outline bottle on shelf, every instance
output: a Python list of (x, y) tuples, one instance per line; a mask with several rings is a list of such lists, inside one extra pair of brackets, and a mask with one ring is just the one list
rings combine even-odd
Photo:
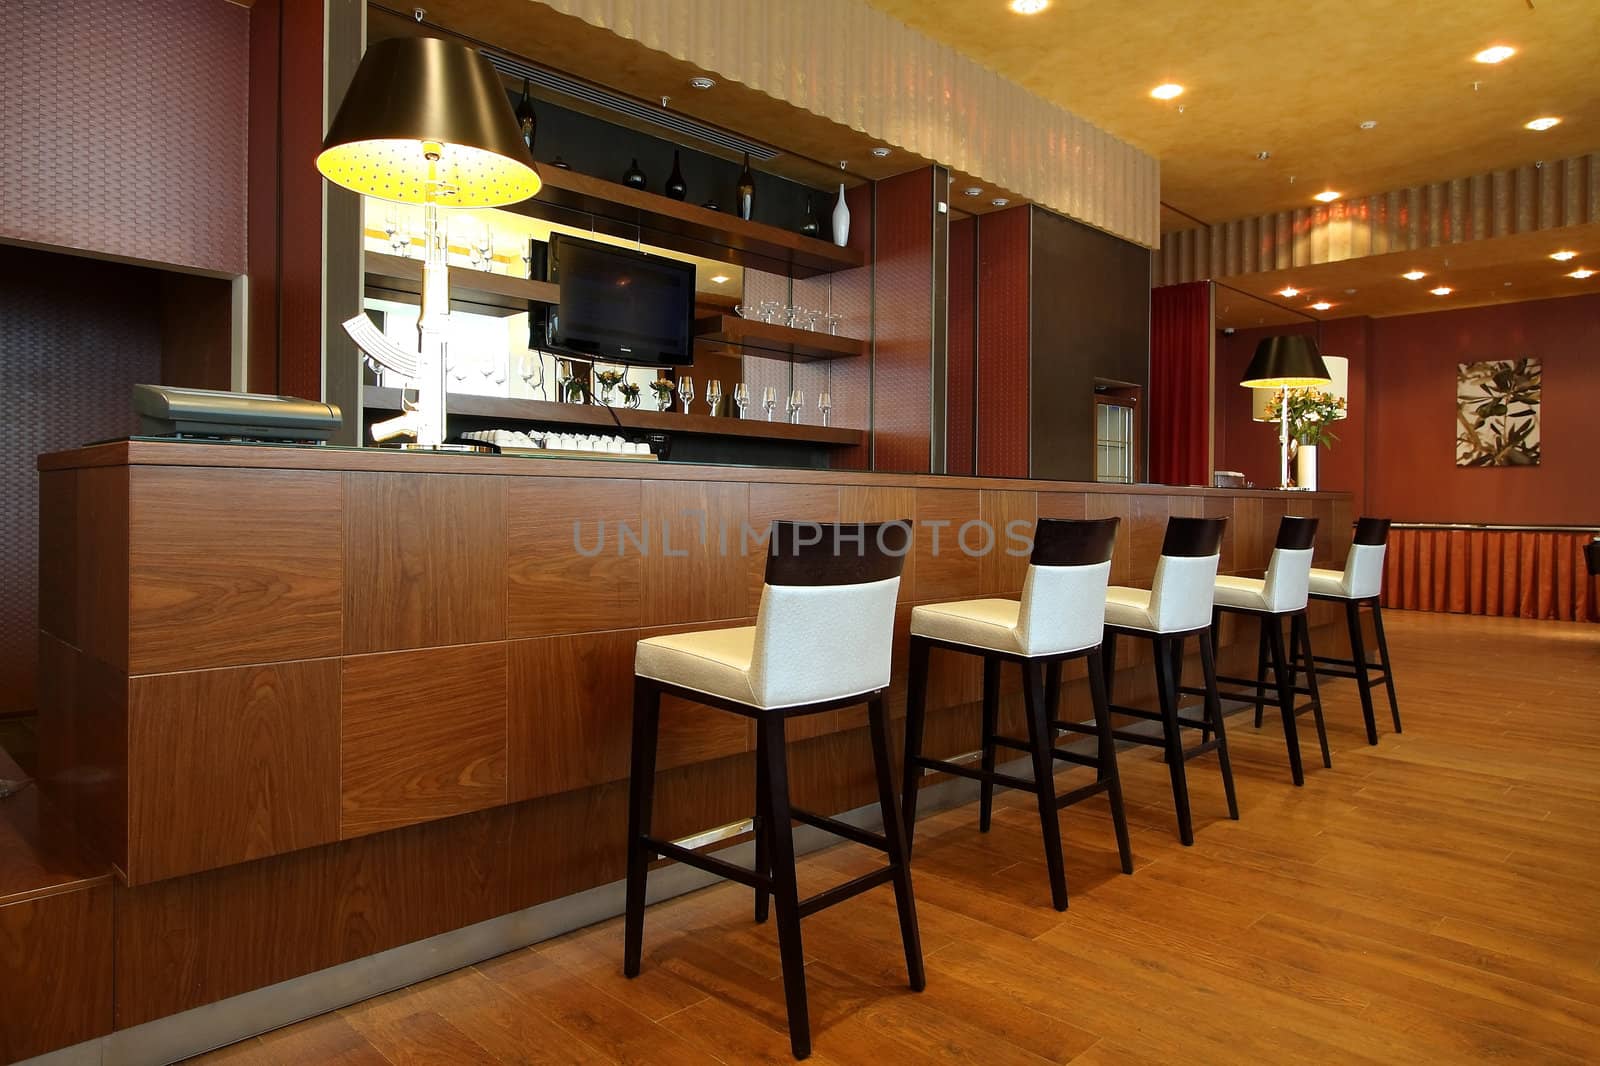
[(800, 231), (803, 236), (816, 237), (819, 233), (819, 225), (815, 213), (813, 199), (811, 195), (807, 193), (805, 205), (805, 216)]
[(739, 217), (745, 220), (750, 220), (752, 216), (755, 185), (754, 177), (749, 167), (749, 153), (745, 152), (743, 163), (743, 169), (739, 177), (737, 192), (737, 201)]
[(639, 166), (636, 156), (631, 162), (629, 168), (624, 172), (623, 183), (633, 188), (642, 189), (646, 188), (648, 178)]
[(532, 100), (529, 78), (524, 78), (521, 97), (516, 109), (516, 117), (518, 121), (522, 138), (531, 156), (536, 141), (537, 121)]
[(675, 147), (674, 152), (672, 170), (665, 187), (665, 192), (668, 197), (677, 201), (682, 201), (686, 198), (687, 186), (681, 170), (680, 161), (680, 150)]

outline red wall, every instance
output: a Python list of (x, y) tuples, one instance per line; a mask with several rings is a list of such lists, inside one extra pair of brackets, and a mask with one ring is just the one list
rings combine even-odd
[[(1373, 320), (1374, 362), (1369, 392), (1373, 404), (1367, 439), (1368, 509), (1404, 521), (1572, 525), (1600, 523), (1600, 446), (1600, 293), (1582, 296)], [(1542, 464), (1534, 468), (1459, 468), (1454, 465), (1456, 366), (1461, 362), (1524, 357), (1543, 359), (1544, 387), (1541, 414)]]
[[(1584, 525), (1600, 523), (1600, 473), (1595, 472), (1597, 426), (1600, 422), (1600, 293), (1581, 296), (1378, 319), (1350, 318), (1300, 326), (1243, 330), (1217, 337), (1216, 398), (1217, 468), (1242, 471), (1259, 486), (1277, 483), (1275, 427), (1250, 421), (1250, 391), (1236, 386), (1260, 336), (1276, 333), (1318, 333), (1322, 352), (1350, 358), (1350, 417), (1337, 428), (1341, 441), (1321, 456), (1321, 487), (1353, 492), (1357, 509), (1401, 521), (1531, 525)], [(1535, 355), (1544, 361), (1545, 387), (1541, 418), (1543, 464), (1535, 468), (1460, 469), (1454, 465), (1454, 396), (1457, 363)]]

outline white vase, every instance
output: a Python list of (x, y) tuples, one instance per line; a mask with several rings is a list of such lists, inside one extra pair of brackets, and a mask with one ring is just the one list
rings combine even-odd
[(1302, 444), (1298, 446), (1296, 481), (1297, 487), (1304, 490), (1316, 490), (1318, 474), (1318, 447), (1314, 445), (1306, 445)]
[(833, 211), (832, 220), (833, 242), (840, 247), (847, 247), (849, 236), (850, 214), (845, 195), (845, 186), (841, 182), (836, 204)]

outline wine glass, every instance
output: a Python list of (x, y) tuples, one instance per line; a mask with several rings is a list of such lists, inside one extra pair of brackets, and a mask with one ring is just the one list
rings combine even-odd
[(785, 326), (792, 328), (796, 327), (801, 309), (792, 304), (782, 307), (782, 321)]
[(541, 399), (545, 399), (544, 368), (542, 355), (531, 351), (522, 356), (519, 371), (522, 379), (527, 387), (530, 396), (536, 395)]
[(831, 394), (825, 390), (819, 394), (818, 401), (818, 407), (822, 420), (822, 426), (830, 426), (831, 407), (832, 409)]
[(678, 388), (678, 393), (683, 406), (683, 412), (688, 415), (695, 392), (692, 377), (684, 376), (679, 379)]
[(738, 411), (738, 418), (743, 419), (750, 401), (749, 386), (742, 381), (735, 385), (733, 393), (733, 401)]
[(834, 313), (827, 313), (824, 318), (829, 335), (837, 335), (842, 319), (841, 315)]
[(487, 351), (479, 358), (479, 371), (484, 379), (484, 389), (486, 394), (493, 394), (489, 386), (495, 375), (496, 370), (494, 357)]
[(486, 225), (476, 242), (475, 249), (476, 255), (474, 261), (483, 271), (492, 272), (494, 267), (494, 246), (492, 233)]
[(705, 399), (708, 405), (712, 417), (717, 417), (720, 413), (720, 406), (723, 399), (722, 385), (719, 379), (712, 379), (707, 384), (705, 395)]
[(453, 359), (447, 358), (448, 367), (457, 385), (456, 391), (460, 392), (465, 391), (462, 387), (469, 377), (469, 368), (464, 354)]
[(800, 420), (799, 416), (805, 402), (804, 390), (796, 389), (790, 392), (788, 403), (789, 420), (791, 424), (798, 424)]
[(747, 319), (752, 318), (756, 310), (752, 307), (742, 304), (736, 304), (733, 310), (736, 316)]
[(782, 306), (778, 300), (767, 299), (760, 301), (759, 305), (761, 321), (771, 324), (778, 321)]
[(774, 386), (764, 386), (762, 393), (762, 405), (765, 411), (767, 421), (771, 422), (773, 419), (773, 414), (777, 401), (777, 394)]

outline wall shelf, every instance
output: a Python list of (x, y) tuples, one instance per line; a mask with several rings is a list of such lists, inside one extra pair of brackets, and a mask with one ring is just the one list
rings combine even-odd
[[(555, 284), (502, 274), (453, 267), (450, 272), (451, 309), (502, 317), (527, 311), (529, 302), (551, 304), (559, 302), (559, 287)], [(423, 261), (368, 250), (365, 254), (365, 295), (415, 304), (420, 298)]]
[[(447, 400), (447, 414), (491, 420), (534, 422), (586, 427), (590, 430), (613, 431), (619, 426), (627, 430), (735, 438), (745, 438), (836, 447), (850, 447), (866, 444), (865, 430), (735, 418), (650, 410), (561, 403), (541, 400), (452, 393)], [(364, 389), (363, 405), (370, 410), (399, 412), (399, 389), (369, 386)]]
[(696, 340), (738, 354), (738, 349), (756, 349), (763, 353), (786, 356), (799, 361), (813, 361), (843, 358), (864, 357), (868, 354), (868, 343), (862, 340), (743, 318), (736, 315), (722, 314), (696, 320)]
[(505, 208), (528, 216), (596, 230), (653, 245), (794, 278), (804, 278), (864, 266), (863, 252), (766, 224), (740, 219), (736, 215), (674, 200), (665, 196), (546, 164), (539, 167), (544, 185), (537, 197)]

